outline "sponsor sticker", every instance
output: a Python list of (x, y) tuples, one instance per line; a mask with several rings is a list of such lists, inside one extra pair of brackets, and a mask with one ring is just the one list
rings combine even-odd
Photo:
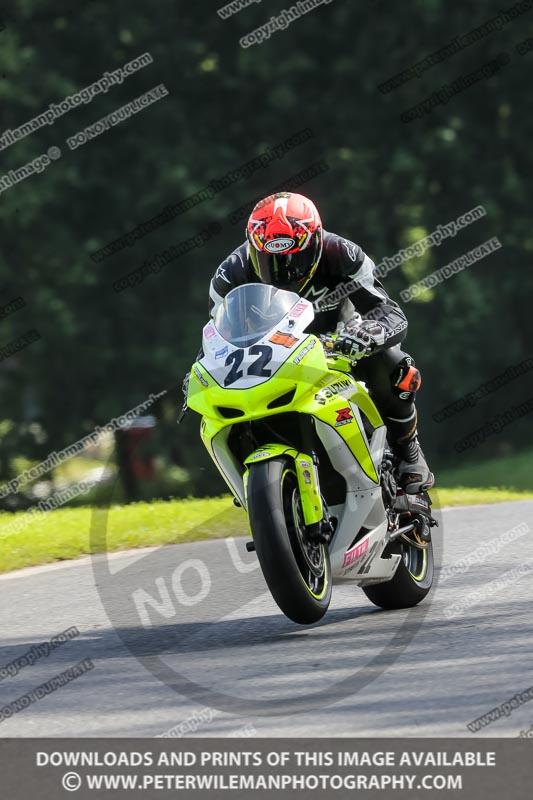
[(222, 358), (228, 354), (228, 346), (226, 345), (221, 349), (215, 352), (215, 359), (219, 359)]
[(337, 418), (335, 424), (335, 428), (353, 422), (353, 412), (349, 406), (344, 408), (337, 410)]
[(195, 376), (203, 386), (208, 386), (208, 382), (203, 376), (198, 367), (194, 366), (193, 368), (193, 372)]
[(268, 451), (261, 451), (256, 453), (247, 460), (250, 462), (255, 461), (261, 458), (263, 458), (271, 455), (272, 454)]
[(353, 388), (352, 382), (347, 379), (340, 380), (321, 390), (314, 396), (315, 401), (322, 405), (325, 405), (327, 399), (330, 399), (341, 393), (348, 388)]
[(309, 344), (304, 347), (297, 356), (293, 359), (293, 363), (299, 364), (316, 344), (316, 339), (313, 339)]
[(299, 340), (291, 334), (280, 331), (276, 331), (268, 340), (276, 344), (282, 345), (287, 348), (290, 348), (297, 344)]
[(215, 334), (215, 330), (213, 326), (209, 324), (204, 327), (204, 335), (206, 339), (212, 338)]
[(296, 246), (295, 240), (291, 237), (277, 237), (277, 238), (265, 243), (264, 248), (267, 252), (272, 253), (281, 253), (291, 249)]
[(302, 315), (302, 314), (305, 310), (307, 306), (307, 304), (303, 302), (299, 302), (290, 310), (289, 314), (293, 317), (298, 317)]
[(343, 562), (343, 567), (348, 567), (360, 558), (367, 552), (369, 545), (368, 538), (362, 542), (358, 544), (353, 548), (345, 552)]

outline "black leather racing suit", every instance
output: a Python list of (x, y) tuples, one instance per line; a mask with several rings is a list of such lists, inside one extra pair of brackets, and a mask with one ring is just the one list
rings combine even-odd
[[(327, 333), (335, 330), (338, 322), (346, 322), (357, 312), (364, 318), (380, 322), (385, 331), (385, 342), (373, 351), (371, 355), (360, 360), (356, 367), (357, 379), (364, 381), (387, 426), (392, 443), (407, 437), (416, 426), (415, 391), (404, 391), (397, 386), (414, 362), (399, 346), (406, 336), (408, 324), (405, 315), (396, 302), (392, 301), (375, 275), (375, 264), (363, 251), (360, 246), (336, 234), (324, 231), (323, 250), (316, 272), (300, 295), (315, 304), (315, 318), (308, 331), (314, 333)], [(211, 282), (209, 309), (211, 317), (227, 293), (237, 286), (259, 281), (248, 256), (248, 243), (243, 243), (220, 264)]]

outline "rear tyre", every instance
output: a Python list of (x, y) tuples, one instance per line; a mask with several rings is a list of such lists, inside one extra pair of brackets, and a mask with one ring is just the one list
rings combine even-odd
[(300, 624), (311, 624), (322, 618), (329, 606), (332, 590), (329, 553), (326, 545), (311, 542), (307, 535), (303, 516), (301, 499), (293, 462), (286, 458), (278, 458), (250, 465), (247, 496), (250, 525), (258, 559), (269, 590), (281, 611), (292, 620)]
[(398, 609), (412, 607), (419, 603), (426, 597), (432, 586), (434, 571), (433, 551), (431, 541), (423, 551), (402, 541), (395, 541), (385, 549), (384, 555), (397, 553), (402, 555), (402, 559), (392, 579), (387, 582), (362, 588), (366, 595), (372, 603), (386, 609)]

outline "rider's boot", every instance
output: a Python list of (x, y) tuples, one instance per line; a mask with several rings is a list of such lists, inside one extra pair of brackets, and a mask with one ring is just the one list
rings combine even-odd
[(386, 424), (393, 453), (399, 460), (397, 472), (399, 486), (408, 494), (418, 494), (434, 486), (434, 476), (428, 466), (418, 441), (417, 428), (417, 414), (415, 408), (411, 415), (405, 419), (383, 418)]

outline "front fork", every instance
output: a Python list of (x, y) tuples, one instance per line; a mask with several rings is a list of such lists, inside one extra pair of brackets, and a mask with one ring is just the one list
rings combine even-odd
[(313, 541), (328, 542), (333, 531), (326, 505), (323, 501), (320, 490), (318, 467), (318, 458), (313, 451), (308, 453), (278, 444), (268, 444), (258, 448), (245, 459), (246, 470), (243, 476), (243, 482), (246, 505), (248, 505), (247, 490), (250, 464), (261, 461), (265, 461), (282, 456), (289, 457), (293, 460), (302, 506), (302, 511), (307, 533)]

